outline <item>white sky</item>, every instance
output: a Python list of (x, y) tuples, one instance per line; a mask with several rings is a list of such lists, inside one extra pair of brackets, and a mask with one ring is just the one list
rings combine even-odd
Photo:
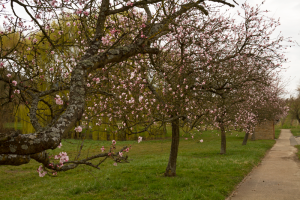
[[(285, 37), (292, 37), (291, 39), (298, 42), (300, 46), (300, 0), (266, 0), (261, 7), (262, 10), (266, 10), (270, 11), (267, 16), (275, 18), (276, 20), (280, 18), (281, 25), (277, 27), (276, 31), (275, 31), (273, 36), (276, 37), (281, 31), (281, 35)], [(285, 54), (288, 62), (283, 64), (283, 68), (287, 68), (282, 74), (283, 82), (287, 83), (286, 89), (289, 94), (284, 97), (288, 97), (291, 95), (295, 95), (297, 86), (300, 86), (300, 47), (295, 43), (292, 47), (287, 49)], [(262, 0), (248, 0), (247, 3), (253, 6), (257, 4), (261, 4)], [(235, 0), (240, 5), (246, 2), (245, 0)], [(231, 9), (236, 11), (240, 7), (236, 5), (236, 7)]]
[[(292, 37), (292, 41), (297, 41), (299, 45), (300, 45), (300, 0), (266, 0), (262, 6), (262, 10), (268, 10), (270, 11), (267, 15), (276, 19), (280, 18), (281, 26), (277, 27), (277, 29), (274, 34), (275, 38), (281, 30), (281, 34), (285, 37)], [(286, 89), (289, 94), (285, 97), (295, 94), (297, 86), (300, 85), (300, 46), (294, 44), (291, 48), (288, 48), (285, 55), (289, 62), (283, 64), (283, 67), (288, 68), (282, 73), (283, 81), (287, 84)], [(248, 4), (255, 6), (255, 4), (261, 4), (262, 0), (248, 0)], [(238, 5), (235, 6), (237, 7), (233, 8), (226, 6), (226, 9), (232, 10), (235, 14), (237, 9), (240, 9)], [(240, 5), (246, 2), (245, 0), (235, 0)], [(23, 9), (19, 12), (18, 8), (18, 14), (24, 13)], [(232, 4), (233, 0), (226, 0)], [(3, 19), (1, 15), (0, 20), (1, 22)], [(8, 8), (10, 6), (6, 4)]]

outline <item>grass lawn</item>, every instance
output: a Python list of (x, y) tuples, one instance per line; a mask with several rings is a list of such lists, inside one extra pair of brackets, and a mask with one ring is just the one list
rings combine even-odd
[(294, 136), (300, 136), (300, 128), (293, 127), (292, 129), (291, 127), (291, 131)]
[[(292, 129), (291, 127), (291, 131), (294, 136), (300, 136), (300, 128), (296, 127), (293, 127)], [(297, 156), (300, 161), (300, 145), (296, 145), (294, 146), (298, 149)]]
[(281, 129), (279, 129), (275, 128), (275, 139), (278, 139), (280, 135)]
[[(227, 155), (219, 155), (220, 147), (220, 137), (216, 131), (212, 132), (210, 131), (195, 136), (195, 139), (181, 139), (179, 153), (177, 161), (177, 177), (170, 178), (163, 175), (167, 165), (170, 148), (171, 139), (161, 140), (143, 141), (139, 144), (135, 141), (117, 141), (118, 148), (127, 145), (132, 144), (132, 148), (128, 154), (131, 163), (119, 163), (118, 166), (113, 166), (113, 160), (108, 160), (101, 165), (101, 171), (87, 166), (80, 166), (74, 170), (59, 173), (57, 177), (51, 177), (47, 176), (40, 178), (36, 170), (40, 164), (34, 161), (26, 165), (18, 166), (0, 166), (0, 199), (104, 199), (178, 199), (182, 200), (187, 199), (203, 199), (212, 200), (225, 199), (234, 189), (237, 184), (250, 172), (252, 168), (258, 164), (265, 154), (267, 150), (271, 148), (275, 142), (274, 140), (263, 140), (253, 141), (249, 140), (246, 146), (241, 145), (244, 134), (240, 133), (228, 134), (227, 141)], [(86, 155), (88, 151), (90, 156), (99, 151), (102, 146), (109, 147), (112, 142), (86, 140), (85, 154), (81, 154), (83, 159)], [(52, 154), (57, 154), (61, 151), (67, 152), (71, 159), (76, 155), (77, 145), (73, 145), (67, 142), (76, 143), (80, 141), (72, 140), (68, 140), (62, 142), (63, 148), (54, 150)], [(203, 143), (197, 142), (203, 138)]]

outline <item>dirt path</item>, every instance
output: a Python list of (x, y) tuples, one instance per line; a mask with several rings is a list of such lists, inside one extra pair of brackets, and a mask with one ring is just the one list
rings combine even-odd
[(249, 174), (227, 200), (293, 200), (300, 199), (300, 163), (296, 157), (297, 149), (293, 146), (291, 146), (290, 141), (291, 134), (290, 130), (286, 129), (282, 129), (279, 139), (277, 139), (276, 143), (268, 153), (262, 161), (262, 163)]

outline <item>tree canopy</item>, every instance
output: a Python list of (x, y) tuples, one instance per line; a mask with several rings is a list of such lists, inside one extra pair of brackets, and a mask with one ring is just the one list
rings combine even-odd
[[(112, 1), (107, 0), (91, 1), (72, 0), (60, 1), (50, 1), (36, 0), (32, 2), (14, 0), (10, 0), (13, 17), (5, 15), (4, 29), (1, 33), (0, 72), (0, 81), (8, 85), (8, 93), (4, 97), (9, 103), (15, 99), (28, 107), (30, 120), (35, 132), (30, 134), (6, 133), (0, 138), (0, 165), (18, 165), (28, 163), (31, 158), (36, 160), (55, 172), (72, 169), (82, 164), (98, 167), (89, 161), (99, 157), (110, 157), (119, 162), (126, 161), (127, 157), (122, 156), (127, 147), (123, 147), (119, 152), (114, 153), (114, 142), (109, 153), (103, 153), (81, 160), (69, 161), (66, 154), (60, 155), (62, 165), (55, 165), (49, 160), (46, 150), (59, 147), (62, 137), (71, 130), (82, 131), (82, 127), (76, 124), (81, 119), (88, 128), (90, 120), (95, 120), (100, 127), (105, 117), (119, 132), (124, 131), (130, 134), (136, 134), (156, 125), (168, 123), (172, 123), (172, 143), (169, 162), (165, 175), (170, 176), (176, 175), (176, 162), (179, 140), (179, 127), (185, 127), (188, 131), (200, 127), (204, 121), (220, 127), (224, 133), (224, 127), (237, 124), (246, 112), (256, 114), (250, 105), (261, 102), (261, 97), (274, 87), (278, 71), (285, 60), (281, 43), (284, 39), (280, 36), (272, 40), (270, 36), (280, 22), (265, 16), (258, 6), (254, 8), (247, 4), (241, 6), (244, 13), (240, 14), (243, 22), (236, 22), (232, 17), (218, 11), (218, 6), (234, 7), (234, 3), (222, 0), (194, 0), (176, 1), (172, 0)], [(15, 12), (15, 5), (21, 6), (32, 21), (27, 21)], [(268, 97), (276, 101), (280, 101), (276, 92)], [(138, 131), (132, 131), (133, 127), (139, 127)]]

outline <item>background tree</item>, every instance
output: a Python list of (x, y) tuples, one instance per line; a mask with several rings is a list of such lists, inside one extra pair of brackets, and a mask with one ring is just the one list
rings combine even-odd
[(300, 87), (298, 87), (297, 92), (298, 92), (296, 97), (290, 97), (288, 100), (289, 112), (291, 115), (292, 119), (296, 119), (298, 122), (299, 124), (300, 122)]

